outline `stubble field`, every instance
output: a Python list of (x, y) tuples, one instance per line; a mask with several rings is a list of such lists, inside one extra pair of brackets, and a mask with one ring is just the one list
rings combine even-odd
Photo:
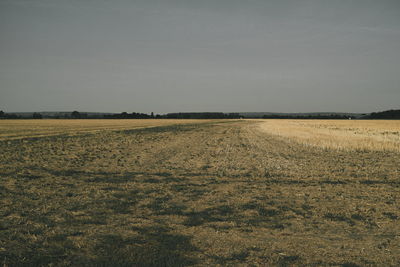
[(344, 149), (303, 142), (290, 136), (270, 132), (270, 121), (227, 120), (194, 122), (138, 129), (111, 129), (77, 133), (73, 135), (58, 133), (32, 138), (10, 136), (0, 141), (0, 263), (5, 266), (207, 266), (213, 265), (264, 266), (398, 266), (400, 262), (400, 154), (396, 149), (356, 148), (348, 147)]
[(385, 151), (391, 151), (400, 152), (400, 121), (396, 120), (297, 120), (284, 119), (280, 120), (266, 120), (259, 126), (263, 131), (276, 136), (280, 136), (299, 143), (311, 146), (315, 146), (329, 149), (366, 151), (370, 150)]
[(28, 138), (51, 136), (61, 135), (62, 136), (69, 135), (71, 136), (86, 133), (91, 133), (103, 131), (146, 128), (193, 123), (201, 123), (208, 122), (208, 120), (187, 120), (165, 119), (128, 119), (130, 120), (122, 119), (95, 119), (71, 120), (49, 119), (44, 120), (6, 120), (0, 121), (0, 140), (6, 140)]

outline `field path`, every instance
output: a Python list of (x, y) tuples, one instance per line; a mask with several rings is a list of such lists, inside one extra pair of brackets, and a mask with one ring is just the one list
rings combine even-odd
[(397, 266), (400, 261), (400, 199), (400, 154), (395, 152), (363, 151), (340, 151), (310, 147), (270, 135), (260, 130), (258, 122), (241, 120), (167, 126), (143, 129), (102, 131), (89, 135), (47, 137), (25, 140), (9, 140), (0, 142), (0, 208), (0, 260), (10, 265), (36, 265), (40, 263), (59, 265), (177, 266), (244, 265), (263, 266), (268, 265), (357, 266), (372, 265)]

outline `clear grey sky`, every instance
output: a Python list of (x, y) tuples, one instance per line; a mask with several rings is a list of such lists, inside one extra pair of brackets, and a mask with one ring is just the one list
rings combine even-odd
[(67, 111), (142, 112), (219, 111), (229, 112), (250, 111), (301, 112), (323, 111), (368, 112), (400, 107), (400, 0), (291, 0), (145, 0), (140, 1), (66, 0), (0, 0), (0, 109), (10, 112), (23, 111)]

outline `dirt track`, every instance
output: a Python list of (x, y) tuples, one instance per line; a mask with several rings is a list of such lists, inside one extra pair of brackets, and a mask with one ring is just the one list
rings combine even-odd
[(400, 200), (400, 154), (379, 152), (341, 152), (308, 147), (270, 136), (260, 131), (255, 122), (242, 121), (213, 124), (173, 126), (130, 131), (106, 132), (70, 137), (51, 137), (0, 142), (1, 208), (0, 259), (11, 265), (24, 263), (28, 265), (43, 263), (94, 265), (104, 264), (135, 265), (256, 265), (319, 265), (347, 266), (368, 265), (395, 266), (400, 263)]

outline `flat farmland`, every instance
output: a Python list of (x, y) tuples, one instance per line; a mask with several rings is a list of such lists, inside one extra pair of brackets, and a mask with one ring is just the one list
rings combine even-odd
[(75, 120), (51, 119), (46, 120), (0, 120), (0, 140), (13, 139), (17, 139), (33, 137), (37, 137), (61, 135), (73, 135), (85, 133), (90, 133), (98, 131), (117, 130), (143, 128), (192, 123), (202, 123), (210, 121), (208, 120), (186, 120), (164, 119), (113, 119), (79, 119)]
[[(314, 138), (302, 139), (299, 129), (294, 135), (292, 125), (280, 120), (230, 120), (190, 122), (184, 121), (167, 125), (140, 125), (147, 128), (128, 128), (97, 124), (99, 128), (69, 133), (71, 126), (44, 133), (28, 135), (43, 120), (7, 129), (0, 120), (3, 138), (0, 143), (0, 260), (3, 266), (245, 266), (397, 266), (400, 262), (400, 152), (388, 145), (381, 149), (380, 139), (369, 138), (371, 145), (362, 147), (343, 144), (335, 131), (344, 132), (343, 128), (361, 129), (355, 121), (343, 126), (332, 121), (313, 121), (322, 127), (336, 127), (326, 139), (337, 145), (310, 143)], [(398, 123), (394, 121), (375, 127), (375, 132), (398, 133)], [(319, 128), (302, 124), (296, 128)], [(142, 123), (157, 122), (149, 120)]]
[(264, 120), (264, 124), (260, 124), (260, 128), (266, 132), (273, 135), (283, 137), (302, 144), (332, 149), (347, 150), (358, 150), (365, 151), (369, 150), (386, 151), (395, 151), (400, 152), (400, 121), (396, 120), (297, 120), (284, 119), (280, 120)]

